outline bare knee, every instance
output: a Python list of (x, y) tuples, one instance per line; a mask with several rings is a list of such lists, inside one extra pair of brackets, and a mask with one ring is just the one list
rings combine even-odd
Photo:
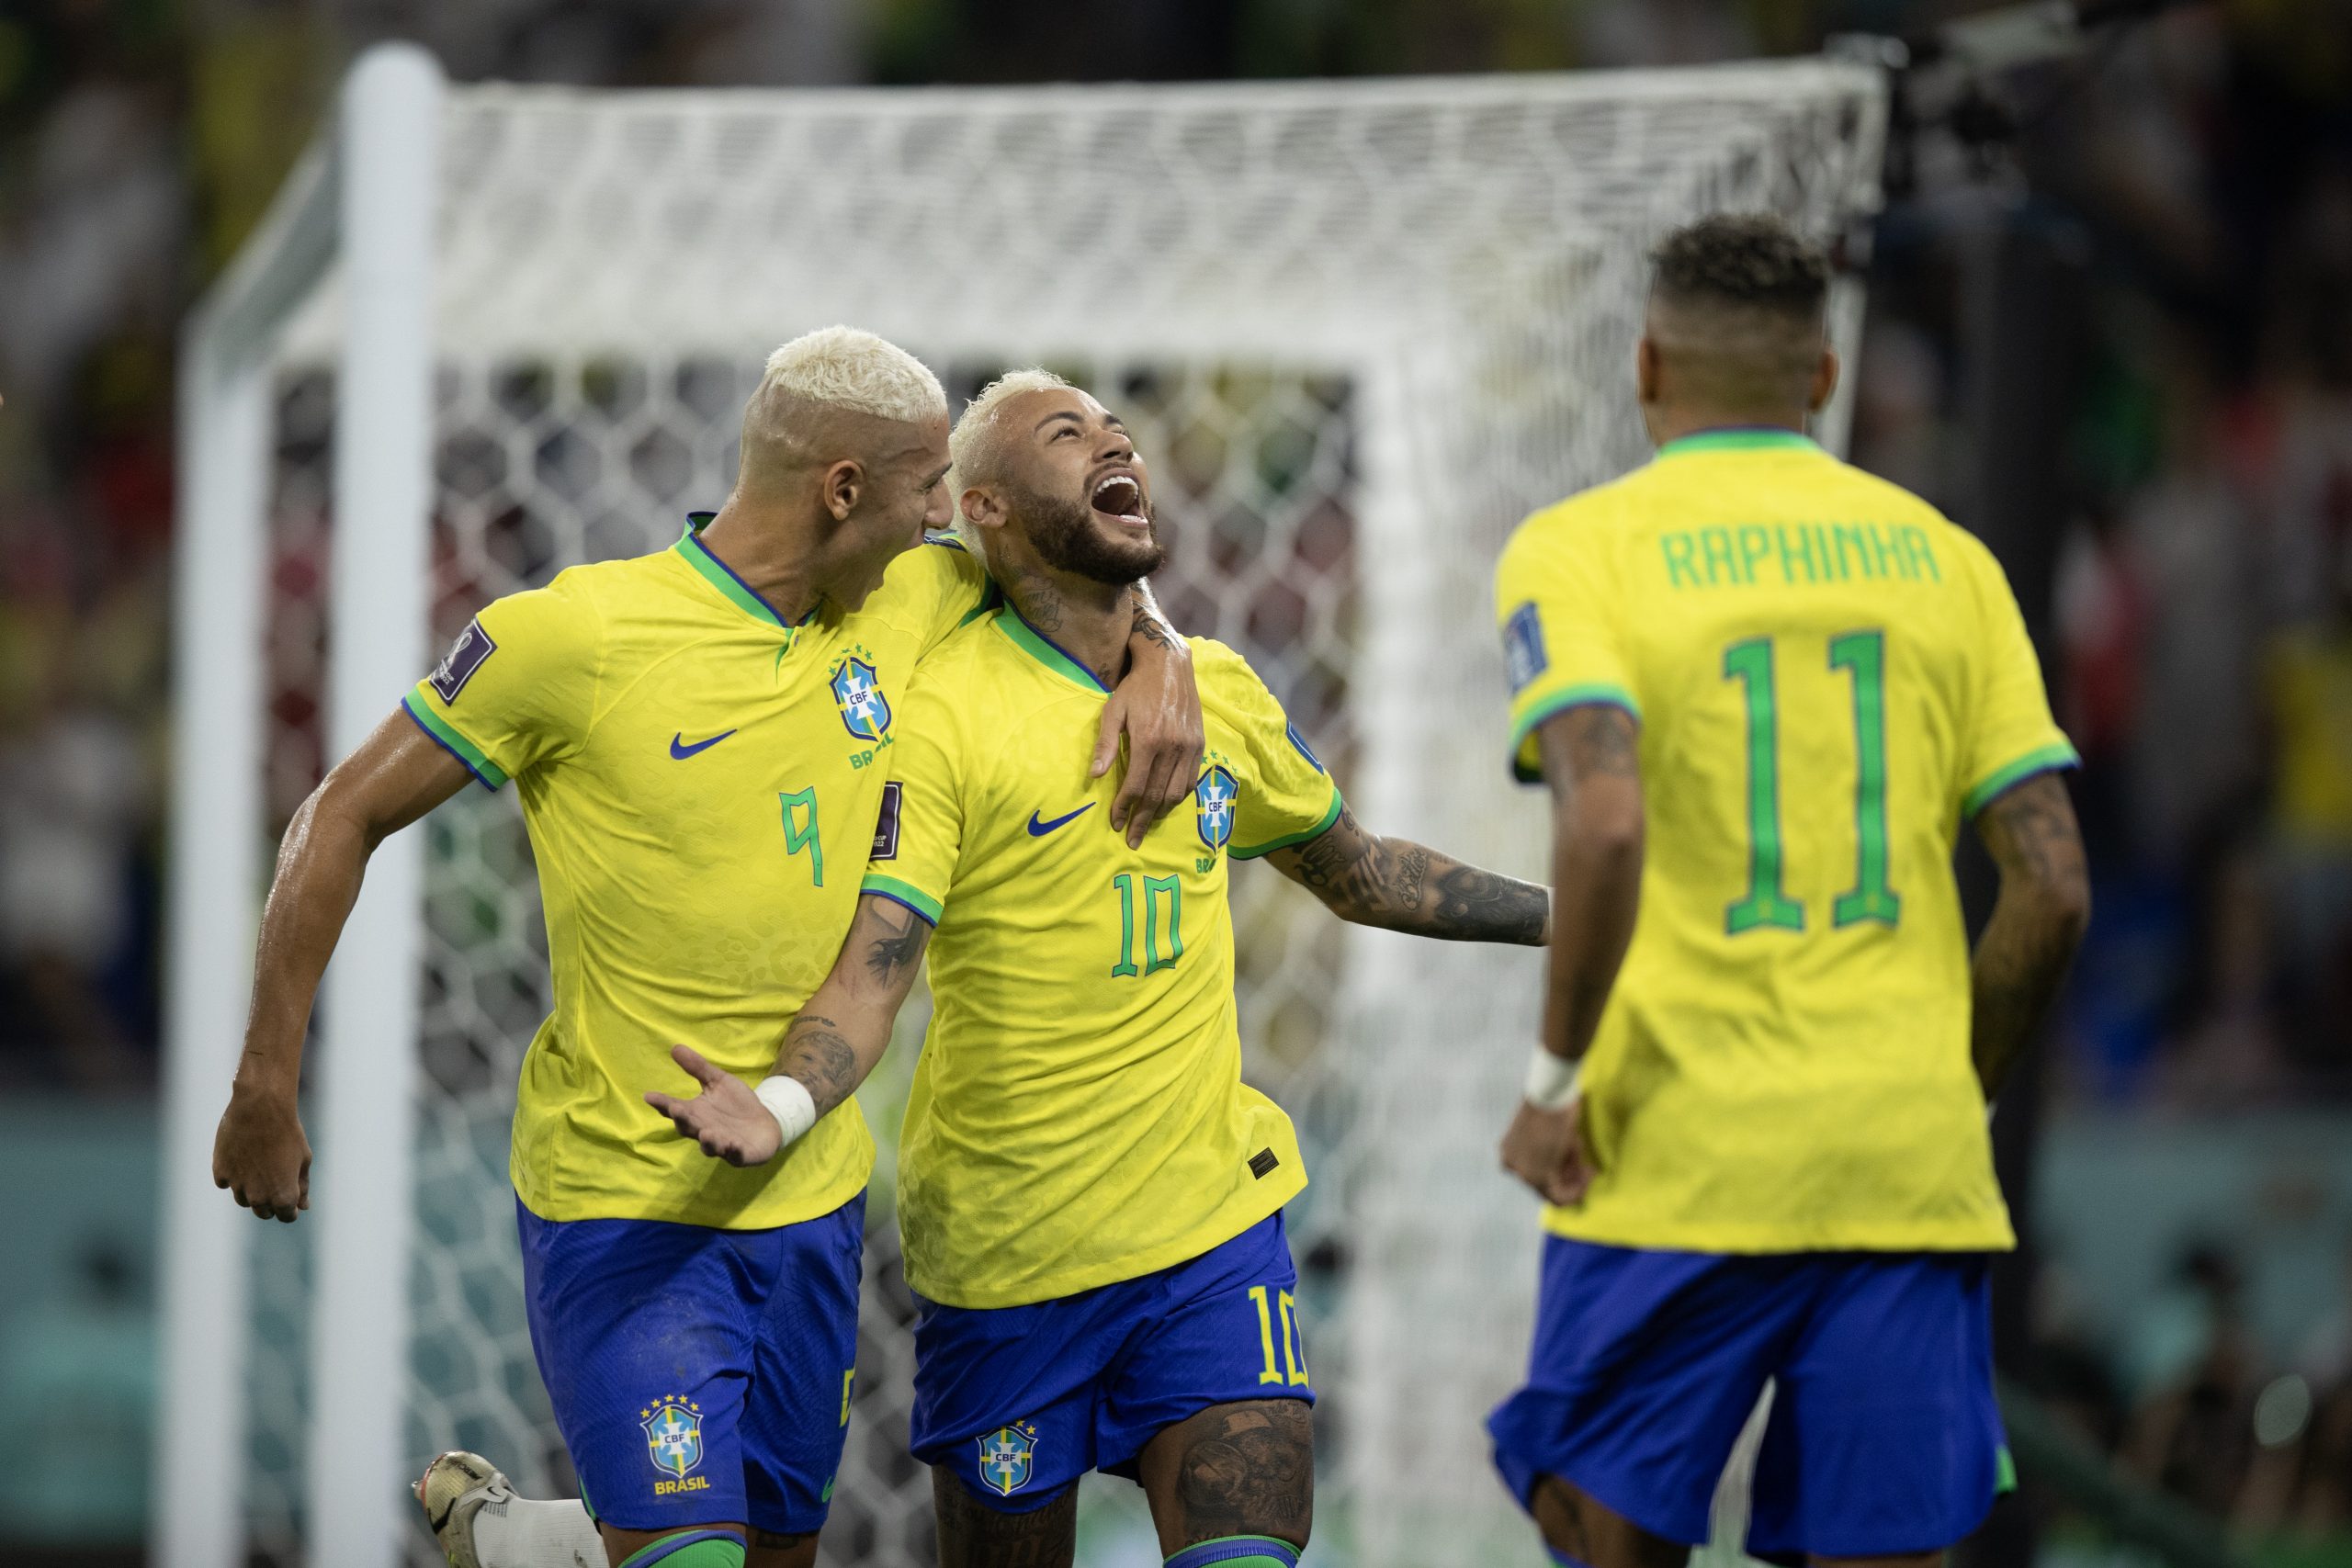
[(745, 1568), (813, 1568), (817, 1559), (818, 1533), (814, 1531), (797, 1533), (769, 1531), (754, 1528), (750, 1531)]
[(1142, 1454), (1139, 1468), (1165, 1556), (1206, 1540), (1238, 1535), (1272, 1536), (1303, 1548), (1310, 1536), (1313, 1510), (1313, 1452), (1311, 1407), (1301, 1400), (1245, 1401), (1212, 1406), (1156, 1434)]
[(1075, 1555), (1076, 1486), (1068, 1486), (1044, 1506), (1016, 1514), (992, 1510), (974, 1497), (946, 1467), (933, 1467), (934, 1506), (941, 1568), (1071, 1568)]
[(1530, 1510), (1547, 1546), (1586, 1568), (1685, 1568), (1690, 1552), (1687, 1546), (1650, 1534), (1558, 1476), (1539, 1476), (1530, 1499)]

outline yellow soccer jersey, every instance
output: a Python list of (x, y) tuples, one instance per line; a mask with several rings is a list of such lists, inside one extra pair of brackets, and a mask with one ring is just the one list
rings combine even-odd
[(671, 551), (566, 570), (548, 585), (485, 606), (440, 666), (405, 699), (407, 713), (492, 788), (516, 780), (542, 889), (555, 1003), (523, 1063), (509, 1169), (521, 1201), (544, 1219), (632, 1218), (736, 1229), (767, 1228), (822, 1215), (861, 1190), (872, 1168), (873, 1140), (854, 1106), (828, 1116), (778, 1162), (742, 1170), (711, 1159), (641, 1099), (649, 1089), (684, 1089), (669, 1047), (686, 1041), (715, 1063), (753, 1083), (772, 1070), (779, 1032), (824, 977), (852, 918), (899, 726), (892, 710), (919, 657), (983, 602), (986, 577), (959, 546), (920, 547), (898, 558), (860, 612), (829, 606), (790, 626), (695, 537), (701, 516)]
[(937, 926), (928, 952), (934, 1011), (910, 1098), (899, 1155), (899, 1215), (909, 1283), (927, 1298), (960, 1307), (1003, 1307), (1068, 1295), (1196, 1258), (1277, 1211), (1306, 1184), (1295, 1135), (1283, 1111), (1240, 1079), (1227, 863), (1314, 838), (1339, 819), (1340, 794), (1253, 671), (1229, 648), (1192, 638), (1209, 751), (1191, 811), (1170, 813), (1135, 852), (1108, 822), (1116, 781), (1086, 776), (1106, 692), (1091, 675), (1008, 609), (967, 626), (923, 666), (907, 697), (904, 737), (891, 753), (896, 819), (887, 811), (863, 888), (903, 902)]
[(1951, 861), (1962, 819), (2019, 778), (2076, 761), (2050, 714), (2036, 659), (2004, 575), (1980, 543), (1909, 493), (1847, 466), (1792, 432), (1712, 432), (1668, 444), (1645, 468), (1533, 514), (1512, 537), (1498, 570), (1498, 607), (1513, 687), (1512, 753), (1522, 777), (1536, 777), (1535, 727), (1573, 705), (1611, 702), (1637, 714), (1648, 829), (1638, 926), (1586, 1065), (1585, 1130), (1600, 1172), (1582, 1205), (1546, 1213), (1555, 1233), (1606, 1244), (1720, 1252), (2007, 1248), (2015, 1242), (1992, 1168), (1983, 1098), (1970, 1063), (1970, 960)]

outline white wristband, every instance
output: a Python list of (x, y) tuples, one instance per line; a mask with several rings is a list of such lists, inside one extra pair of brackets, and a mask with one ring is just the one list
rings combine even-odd
[(772, 1076), (763, 1080), (755, 1089), (756, 1096), (774, 1116), (782, 1134), (783, 1145), (787, 1147), (809, 1131), (819, 1117), (811, 1094), (800, 1081), (789, 1076)]
[(1539, 1044), (1531, 1056), (1524, 1089), (1524, 1097), (1528, 1103), (1544, 1111), (1558, 1111), (1572, 1102), (1577, 1096), (1581, 1064), (1558, 1055)]

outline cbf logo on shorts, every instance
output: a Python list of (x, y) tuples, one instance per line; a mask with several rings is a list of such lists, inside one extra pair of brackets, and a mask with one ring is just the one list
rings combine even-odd
[(1196, 783), (1195, 795), (1198, 832), (1204, 844), (1213, 852), (1225, 846), (1232, 835), (1238, 786), (1232, 773), (1220, 764), (1213, 763)]
[(1018, 1423), (999, 1428), (978, 1440), (979, 1477), (984, 1484), (1006, 1496), (1024, 1486), (1032, 1478), (1036, 1431), (1029, 1423)]
[(692, 1474), (703, 1461), (702, 1421), (698, 1404), (681, 1394), (668, 1394), (640, 1410), (640, 1427), (646, 1435), (650, 1462), (667, 1478), (654, 1483), (656, 1496), (709, 1489), (708, 1477)]
[(891, 720), (891, 709), (878, 683), (878, 672), (865, 658), (851, 655), (835, 667), (831, 677), (831, 688), (849, 733), (859, 739), (877, 743), (885, 739)]

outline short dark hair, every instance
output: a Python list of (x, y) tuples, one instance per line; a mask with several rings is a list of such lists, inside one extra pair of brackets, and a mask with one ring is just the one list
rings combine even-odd
[(1823, 309), (1831, 273), (1824, 250), (1803, 238), (1784, 219), (1770, 213), (1711, 214), (1668, 234), (1652, 252), (1657, 288), (1677, 303), (1733, 305), (1764, 309), (1791, 316), (1815, 317)]

